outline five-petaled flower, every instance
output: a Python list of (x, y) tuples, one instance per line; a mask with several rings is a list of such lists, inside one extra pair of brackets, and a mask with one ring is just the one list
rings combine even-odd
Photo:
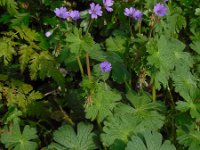
[(166, 15), (167, 11), (167, 9), (165, 5), (160, 3), (158, 3), (154, 6), (154, 10), (153, 10), (156, 15), (161, 16), (161, 17)]
[(69, 17), (69, 13), (65, 7), (61, 7), (59, 8), (55, 8), (54, 13), (55, 11), (56, 16), (63, 19), (67, 19)]
[(89, 15), (90, 14), (92, 19), (96, 19), (99, 17), (97, 16), (102, 16), (102, 12), (101, 7), (99, 4), (94, 5), (96, 4), (92, 3), (90, 5), (90, 9), (88, 11)]
[(110, 7), (113, 5), (114, 1), (112, 0), (103, 0), (104, 7), (105, 7), (108, 12), (112, 12), (114, 10)]
[(132, 18), (135, 11), (135, 8), (131, 7), (129, 8), (125, 8), (124, 13), (124, 15)]
[(112, 68), (111, 63), (107, 61), (103, 61), (105, 62), (101, 62), (100, 65), (101, 72), (110, 72)]
[(80, 12), (76, 10), (72, 10), (70, 13), (70, 18), (71, 16), (72, 20), (76, 21), (77, 20), (80, 18)]
[(133, 17), (134, 19), (140, 21), (138, 20), (142, 20), (142, 17), (143, 13), (139, 10), (135, 10), (134, 14), (133, 12)]

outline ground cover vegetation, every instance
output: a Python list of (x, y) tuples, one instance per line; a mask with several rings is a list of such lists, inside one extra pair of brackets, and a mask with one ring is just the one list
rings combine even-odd
[(0, 0), (0, 8), (1, 12), (0, 21), (0, 115), (0, 149), (5, 150), (87, 150), (100, 149), (109, 150), (200, 150), (200, 144), (200, 29), (200, 3), (196, 0), (76, 0)]

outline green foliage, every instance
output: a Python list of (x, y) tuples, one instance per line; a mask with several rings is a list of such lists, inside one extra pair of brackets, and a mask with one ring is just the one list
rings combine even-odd
[(35, 30), (31, 30), (31, 29), (24, 25), (19, 26), (13, 27), (17, 33), (16, 33), (17, 35), (18, 33), (20, 38), (25, 40), (34, 48), (38, 48), (38, 46), (33, 42), (37, 40), (37, 34)]
[(200, 54), (200, 41), (192, 41), (194, 42), (190, 44), (191, 49), (193, 49), (196, 53)]
[(66, 40), (69, 44), (69, 47), (71, 51), (71, 53), (80, 54), (81, 50), (84, 50), (86, 52), (92, 49), (93, 49), (94, 45), (94, 43), (93, 39), (89, 34), (85, 35), (82, 35), (82, 30), (77, 28), (74, 28), (73, 33), (69, 33), (67, 36)]
[[(8, 80), (5, 84), (5, 85), (2, 85), (2, 89), (0, 91), (1, 92), (3, 93), (3, 97), (7, 102), (7, 106), (12, 107), (12, 106), (16, 106), (20, 108), (22, 110), (20, 111), (26, 112), (27, 110), (27, 106), (37, 100), (43, 98), (42, 94), (38, 91), (34, 91), (32, 86), (28, 84), (26, 84), (18, 80), (11, 80), (9, 84)], [(9, 85), (7, 87), (6, 83), (7, 84)], [(10, 115), (9, 116), (10, 118)]]
[(34, 140), (38, 138), (38, 137), (36, 133), (36, 129), (31, 127), (27, 125), (26, 125), (21, 133), (20, 128), (20, 127), (18, 122), (16, 121), (15, 120), (12, 126), (10, 126), (9, 130), (2, 134), (1, 135), (1, 141), (4, 145), (5, 143), (6, 148), (17, 150), (28, 150), (26, 149), (32, 150), (36, 150), (38, 146), (38, 144), (32, 140)]
[(58, 150), (70, 149), (70, 150), (74, 149), (79, 150), (92, 150), (96, 148), (96, 146), (94, 140), (95, 134), (92, 132), (93, 126), (89, 124), (86, 124), (82, 122), (80, 122), (77, 126), (77, 134), (75, 130), (69, 125), (64, 125), (54, 132), (53, 137), (53, 138), (55, 142), (50, 145), (50, 147), (55, 149)]
[(159, 24), (158, 22), (155, 26), (156, 27), (155, 31), (159, 33), (160, 35), (165, 34), (165, 35), (170, 37), (171, 36), (173, 37), (177, 35), (181, 29), (186, 28), (186, 20), (184, 16), (182, 14), (182, 10), (178, 7), (174, 7), (176, 8), (172, 8), (166, 17), (166, 20), (161, 20)]
[(8, 111), (7, 112), (2, 119), (5, 124), (7, 124), (13, 121), (14, 120), (20, 121), (19, 120), (21, 119), (18, 117), (22, 116), (22, 112), (16, 108), (14, 107), (9, 107)]
[(130, 74), (127, 70), (126, 64), (125, 66), (123, 59), (120, 56), (114, 52), (109, 52), (95, 51), (91, 51), (93, 50), (89, 51), (89, 54), (91, 58), (99, 61), (103, 61), (108, 60), (110, 63), (111, 61), (112, 67), (112, 79), (117, 82), (120, 83), (122, 83), (126, 81), (130, 80)]
[(192, 118), (196, 119), (198, 122), (200, 119), (200, 107), (199, 100), (198, 100), (200, 96), (200, 91), (195, 89), (190, 89), (189, 91), (191, 92), (187, 93), (187, 97), (185, 97), (185, 101), (179, 101), (176, 103), (177, 105), (176, 109), (182, 112), (186, 112), (189, 111)]
[(106, 46), (108, 51), (115, 51), (123, 54), (126, 50), (126, 47), (127, 41), (126, 37), (125, 37), (118, 35), (114, 37), (108, 37), (110, 38), (106, 39)]
[(187, 125), (183, 125), (183, 126), (178, 128), (177, 131), (177, 137), (178, 135), (177, 139), (180, 144), (185, 146), (186, 147), (190, 150), (195, 150), (200, 148), (200, 135), (199, 128), (198, 130), (195, 126), (197, 125), (190, 125), (192, 126)]
[[(112, 13), (107, 11), (101, 0), (91, 0), (71, 1), (61, 0), (57, 1), (41, 0), (29, 1), (21, 0), (0, 0), (1, 13), (0, 20), (1, 25), (0, 30), (0, 117), (0, 149), (19, 150), (50, 149), (64, 150), (69, 149), (85, 150), (102, 149), (118, 150), (133, 149), (150, 150), (159, 149), (164, 150), (183, 149), (196, 150), (200, 149), (200, 136), (199, 132), (200, 122), (200, 43), (200, 18), (199, 11), (200, 6), (198, 1), (185, 0), (175, 1), (170, 0), (166, 2), (159, 0), (126, 0), (114, 1)], [(71, 16), (65, 19), (59, 18), (63, 15), (55, 13), (56, 8), (65, 7), (72, 16), (71, 10), (80, 10), (80, 18), (76, 20)], [(102, 6), (102, 15), (95, 19), (88, 13), (90, 1)], [(125, 15), (125, 8), (132, 7), (142, 12), (142, 20), (138, 21), (137, 19)], [(162, 3), (167, 9), (166, 15), (160, 16), (155, 12), (154, 7), (158, 3)], [(103, 72), (100, 64), (104, 61), (108, 61), (111, 65), (111, 71)], [(48, 36), (48, 32), (53, 33)]]
[(161, 112), (165, 113), (163, 112), (164, 108), (162, 104), (158, 102), (154, 103), (152, 101), (149, 95), (145, 93), (141, 93), (141, 95), (137, 95), (132, 93), (134, 92), (129, 92), (127, 95), (127, 97), (133, 107), (134, 110), (132, 112), (133, 116), (134, 116), (137, 118), (141, 121), (141, 125), (145, 127), (144, 128), (152, 130), (156, 130), (161, 128), (163, 126), (165, 118)]
[(163, 115), (159, 114), (158, 112), (162, 110), (163, 112), (163, 108), (161, 104), (151, 102), (151, 99), (144, 93), (141, 95), (136, 95), (131, 92), (127, 93), (127, 97), (133, 107), (123, 104), (119, 104), (114, 110), (114, 116), (109, 117), (104, 123), (105, 127), (104, 125), (103, 131), (106, 132), (102, 134), (102, 138), (104, 145), (108, 146), (114, 144), (115, 144), (116, 139), (121, 140), (125, 143), (127, 143), (129, 138), (134, 134), (147, 130), (152, 130), (156, 131), (156, 130), (161, 128), (164, 123), (164, 119)]
[(29, 25), (30, 15), (29, 13), (17, 13), (19, 14), (15, 15), (15, 18), (11, 20), (12, 24), (11, 25), (12, 27), (16, 26), (20, 26), (23, 25), (28, 26)]
[(26, 45), (22, 45), (20, 48), (19, 52), (20, 58), (19, 56), (20, 68), (23, 73), (30, 60), (32, 55), (33, 55), (34, 52), (31, 46)]
[(118, 102), (121, 98), (120, 94), (113, 90), (111, 90), (109, 86), (105, 83), (99, 83), (93, 95), (91, 95), (91, 102), (87, 104), (86, 105), (86, 110), (85, 108), (86, 114), (86, 118), (93, 120), (96, 119), (100, 122), (101, 122), (107, 117), (111, 115), (112, 115), (113, 108), (117, 105)]
[(4, 37), (0, 39), (0, 57), (3, 58), (3, 61), (5, 65), (9, 65), (8, 64), (12, 59), (13, 55), (16, 55), (16, 52), (14, 46), (18, 44), (17, 43), (10, 40), (12, 39), (5, 37)]
[(121, 140), (123, 143), (127, 143), (129, 138), (134, 134), (135, 134), (144, 130), (146, 130), (140, 126), (139, 120), (132, 115), (130, 114), (125, 114), (127, 115), (120, 116), (116, 115), (108, 118), (104, 123), (103, 132), (105, 132), (101, 134), (101, 138), (104, 146), (109, 146), (116, 143), (114, 142), (117, 142), (117, 140)]
[(189, 68), (192, 67), (193, 61), (189, 53), (183, 51), (185, 47), (185, 45), (180, 41), (176, 39), (172, 38), (170, 38), (170, 39), (164, 36), (161, 36), (160, 38), (155, 41), (150, 41), (147, 46), (148, 52), (150, 54), (147, 58), (150, 65), (154, 66), (156, 71), (152, 73), (155, 77), (155, 85), (157, 89), (160, 89), (161, 88), (160, 83), (165, 87), (168, 85), (168, 81), (171, 76), (171, 72), (172, 74), (174, 70), (179, 70), (174, 74), (178, 75), (182, 75), (177, 72), (183, 72), (187, 71), (188, 73)]
[(156, 132), (145, 132), (140, 135), (139, 133), (137, 136), (135, 135), (131, 137), (131, 141), (129, 141), (127, 145), (126, 150), (131, 150), (135, 149), (140, 150), (176, 150), (175, 146), (170, 143), (170, 141), (166, 140), (162, 143), (162, 135), (160, 133)]
[(18, 3), (14, 1), (16, 0), (0, 0), (0, 6), (6, 7), (7, 11), (11, 14), (13, 14), (13, 15), (18, 13), (17, 8), (18, 10), (17, 4)]

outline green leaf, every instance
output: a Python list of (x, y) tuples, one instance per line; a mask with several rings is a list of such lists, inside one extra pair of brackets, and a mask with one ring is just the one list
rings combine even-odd
[(132, 115), (131, 114), (127, 114), (122, 116), (116, 115), (110, 117), (105, 121), (104, 122), (103, 133), (101, 134), (101, 138), (104, 146), (109, 146), (116, 143), (116, 140), (119, 140), (123, 142), (123, 143), (127, 143), (129, 138), (134, 134), (142, 131), (146, 129), (141, 126), (140, 125), (139, 120)]
[(129, 141), (125, 150), (176, 150), (175, 146), (171, 144), (171, 142), (167, 140), (165, 140), (162, 144), (162, 135), (160, 133), (153, 131), (155, 132), (145, 131), (147, 132), (143, 132), (141, 136), (141, 134), (137, 136), (135, 135), (131, 137), (131, 141)]
[[(131, 103), (134, 108), (134, 109), (132, 112), (133, 115), (140, 120), (140, 124), (146, 128), (151, 130), (155, 130), (159, 129), (163, 126), (165, 119), (164, 115), (163, 115), (159, 112), (163, 112), (164, 110), (164, 108), (162, 104), (158, 102), (152, 102), (150, 95), (146, 94), (148, 93), (143, 93), (135, 94), (132, 92), (128, 92), (127, 97), (128, 99)], [(132, 111), (128, 112), (131, 113), (131, 112)]]
[(23, 72), (28, 64), (30, 60), (32, 55), (34, 52), (31, 46), (24, 45), (20, 47), (19, 53), (20, 57), (19, 56), (20, 68), (22, 72)]
[(12, 121), (15, 120), (20, 120), (20, 118), (18, 117), (22, 116), (22, 112), (20, 111), (15, 107), (9, 107), (7, 112), (6, 113), (3, 117), (3, 120), (5, 124), (7, 124)]
[(17, 8), (18, 10), (17, 3), (14, 1), (16, 0), (0, 0), (0, 6), (2, 6), (6, 7), (9, 13), (14, 15), (15, 14), (19, 13), (17, 11)]
[(196, 86), (197, 80), (196, 78), (189, 70), (181, 69), (180, 66), (178, 70), (177, 68), (177, 70), (173, 72), (172, 76), (173, 82), (174, 80), (175, 91), (179, 93), (184, 99), (189, 99), (189, 93), (193, 90), (197, 89), (197, 84)]
[(188, 149), (189, 150), (195, 150), (200, 149), (200, 133), (198, 129), (195, 129), (196, 124), (192, 124), (194, 125), (192, 126), (179, 127), (177, 130), (177, 139), (179, 143), (180, 144), (185, 146), (183, 147), (187, 147)]
[(32, 116), (38, 118), (38, 119), (42, 119), (47, 120), (49, 117), (50, 119), (50, 111), (52, 111), (48, 108), (50, 107), (48, 102), (46, 101), (35, 101), (33, 102), (29, 104), (28, 104), (26, 113), (28, 116)]
[(40, 64), (40, 68), (41, 66), (39, 73), (40, 78), (43, 79), (46, 77), (52, 77), (61, 88), (64, 89), (65, 84), (65, 80), (63, 75), (60, 71), (60, 70), (56, 68), (56, 62), (55, 64), (54, 60), (49, 60), (41, 59)]
[(198, 54), (200, 54), (200, 41), (193, 41), (190, 45), (191, 49), (192, 49)]
[(17, 54), (16, 53), (14, 46), (18, 44), (17, 43), (12, 41), (10, 38), (4, 37), (0, 39), (0, 57), (3, 57), (4, 64), (7, 65), (8, 65), (8, 64), (12, 59), (13, 55)]
[(33, 42), (36, 41), (37, 41), (37, 35), (36, 31), (31, 29), (28, 27), (24, 25), (20, 25), (22, 26), (17, 26), (13, 27), (17, 32), (19, 34), (20, 38), (25, 40), (33, 47), (39, 49), (38, 46)]
[(92, 150), (96, 148), (95, 141), (94, 143), (95, 134), (92, 132), (93, 126), (82, 122), (77, 125), (77, 134), (74, 130), (70, 125), (65, 125), (61, 127), (56, 131), (54, 132), (53, 137), (53, 138), (56, 143), (52, 143), (50, 147), (54, 148), (57, 150), (63, 150), (67, 149), (72, 150), (76, 149), (77, 150)]
[(10, 127), (9, 131), (1, 134), (1, 141), (5, 146), (7, 148), (17, 150), (36, 150), (38, 146), (38, 144), (31, 140), (37, 139), (38, 137), (36, 133), (36, 129), (31, 127), (27, 125), (24, 128), (22, 133), (20, 130), (20, 128), (18, 122), (14, 121), (13, 126)]
[(110, 89), (110, 87), (105, 83), (99, 83), (95, 92), (91, 97), (92, 103), (87, 105), (85, 109), (86, 114), (86, 118), (93, 120), (96, 119), (101, 122), (102, 121), (108, 116), (112, 115), (112, 111), (113, 109), (121, 98), (121, 95), (115, 91)]
[(155, 75), (155, 85), (157, 89), (160, 89), (160, 82), (165, 88), (168, 84), (168, 81), (171, 75), (170, 73), (171, 73), (176, 69), (182, 70), (186, 70), (188, 71), (193, 64), (193, 60), (188, 52), (183, 52), (185, 45), (180, 41), (174, 38), (170, 38), (170, 39), (165, 36), (162, 36), (158, 39), (153, 41), (152, 39), (147, 45), (147, 49), (149, 54), (150, 54), (147, 58), (149, 64), (155, 67), (157, 71), (156, 70), (153, 74)]
[(84, 36), (82, 34), (82, 30), (77, 28), (74, 28), (74, 29), (73, 33), (68, 33), (66, 41), (69, 43), (69, 48), (70, 46), (71, 53), (78, 54), (80, 54), (82, 51), (83, 49), (86, 53), (87, 52), (92, 49), (93, 49), (95, 43), (94, 42), (92, 37), (88, 34)]
[(200, 102), (199, 104), (198, 100), (200, 96), (200, 90), (198, 89), (192, 89), (188, 91), (187, 95), (188, 96), (184, 98), (188, 98), (184, 100), (186, 101), (177, 101), (176, 104), (176, 106), (177, 104), (176, 109), (182, 112), (186, 112), (189, 111), (192, 118), (195, 118), (197, 121), (200, 120)]
[(39, 67), (40, 62), (40, 58), (39, 54), (35, 53), (30, 57), (30, 63), (32, 64), (29, 65), (30, 73), (31, 80), (35, 80), (37, 78)]
[(29, 24), (30, 14), (28, 13), (17, 13), (19, 14), (15, 15), (15, 18), (10, 21), (12, 22), (11, 26), (17, 26), (24, 25), (28, 26)]
[(19, 88), (19, 91), (25, 93), (23, 94), (27, 94), (34, 89), (33, 88), (30, 84), (21, 83), (18, 88)]
[(106, 55), (107, 58), (106, 58), (112, 65), (112, 76), (113, 80), (119, 83), (122, 83), (129, 80), (130, 78), (130, 74), (127, 70), (126, 65), (125, 66), (124, 62), (120, 56), (113, 52), (107, 52)]
[(106, 46), (108, 51), (113, 51), (118, 52), (123, 54), (125, 52), (126, 48), (126, 42), (127, 44), (126, 39), (127, 41), (126, 37), (124, 37), (119, 35), (114, 37), (108, 37), (110, 38), (106, 39)]

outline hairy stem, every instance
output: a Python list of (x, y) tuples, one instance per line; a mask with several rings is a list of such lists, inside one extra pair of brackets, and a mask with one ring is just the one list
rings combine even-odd
[(93, 20), (92, 18), (89, 22), (88, 26), (86, 30), (86, 36), (89, 32), (89, 30), (93, 21)]
[(154, 83), (152, 86), (152, 97), (154, 103), (156, 100), (156, 91)]
[(129, 18), (129, 26), (131, 37), (133, 37), (133, 33), (132, 29), (131, 18)]
[(139, 21), (139, 27), (138, 31), (139, 29), (139, 34), (141, 34), (141, 29), (142, 21)]
[(86, 60), (87, 70), (88, 78), (90, 81), (91, 78), (91, 74), (90, 65), (89, 56), (87, 52), (86, 54)]
[(102, 131), (102, 127), (101, 123), (97, 117), (97, 123), (99, 131)]
[(74, 122), (72, 120), (66, 113), (58, 103), (59, 108), (63, 115), (63, 119), (67, 122), (71, 124), (73, 126), (74, 126)]
[(84, 75), (84, 73), (81, 61), (80, 62), (80, 58), (81, 57), (77, 56), (77, 60), (79, 67), (79, 68), (81, 72), (82, 78)]
[[(171, 134), (172, 140), (175, 145), (176, 141), (176, 134), (175, 119), (173, 115), (171, 119), (172, 124), (170, 125), (172, 125), (171, 128)], [(167, 90), (169, 94), (169, 97), (171, 102), (170, 106), (171, 105), (172, 112), (175, 113), (175, 105), (174, 100), (172, 95), (171, 90), (168, 84), (167, 89)]]
[(169, 95), (171, 103), (172, 110), (173, 109), (175, 109), (175, 105), (171, 91), (169, 86), (168, 84), (167, 88)]

